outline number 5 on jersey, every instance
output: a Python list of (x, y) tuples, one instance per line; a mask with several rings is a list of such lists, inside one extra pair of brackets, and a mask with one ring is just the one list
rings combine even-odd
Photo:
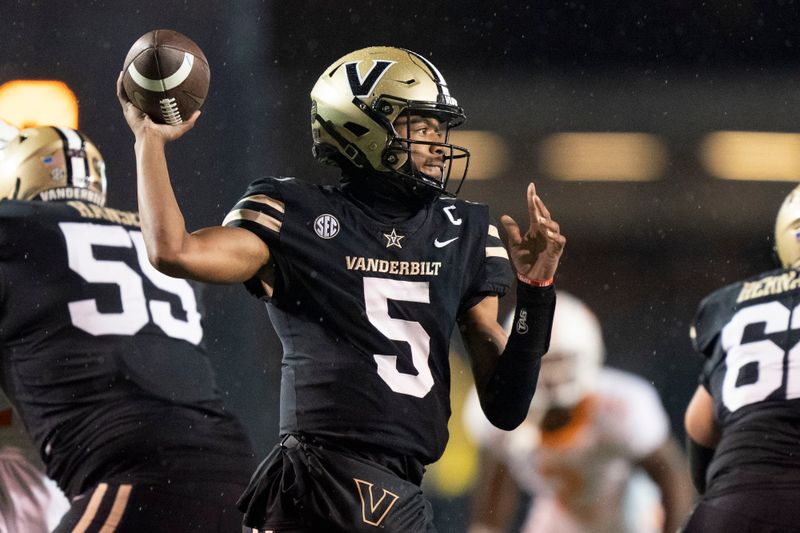
[(430, 303), (428, 283), (379, 278), (365, 277), (363, 281), (367, 317), (371, 324), (388, 339), (405, 342), (411, 347), (412, 363), (418, 374), (413, 375), (400, 372), (397, 368), (397, 354), (374, 354), (379, 376), (385, 381), (394, 392), (422, 398), (430, 391), (434, 384), (434, 380), (428, 361), (430, 354), (430, 336), (418, 322), (394, 318), (389, 315), (389, 300), (425, 303)]
[[(141, 232), (137, 231), (128, 231), (122, 227), (85, 223), (62, 222), (59, 226), (66, 240), (69, 267), (89, 283), (116, 284), (119, 288), (122, 311), (117, 313), (100, 313), (95, 298), (69, 302), (70, 317), (74, 326), (92, 335), (134, 335), (151, 320), (170, 337), (187, 341), (195, 345), (199, 344), (203, 334), (194, 292), (189, 284), (184, 280), (169, 277), (157, 271), (149, 262)], [(94, 257), (92, 246), (102, 246), (134, 249), (141, 272), (159, 289), (177, 296), (186, 314), (186, 320), (177, 319), (172, 315), (169, 302), (155, 299), (147, 301), (141, 276), (123, 261), (99, 260)]]

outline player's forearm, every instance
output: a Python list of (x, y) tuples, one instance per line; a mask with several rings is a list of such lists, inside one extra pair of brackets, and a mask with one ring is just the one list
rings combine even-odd
[(671, 438), (667, 438), (662, 444), (647, 456), (640, 460), (639, 464), (656, 484), (660, 490), (664, 515), (663, 532), (670, 533), (676, 531), (690, 513), (693, 499), (693, 495), (688, 466), (684, 457), (676, 442)]
[(703, 494), (706, 489), (706, 477), (707, 471), (715, 453), (715, 449), (706, 447), (694, 441), (691, 436), (687, 435), (686, 440), (688, 459), (689, 457), (689, 469), (693, 485), (699, 494)]
[(555, 305), (555, 291), (552, 286), (543, 288), (524, 286), (518, 286), (517, 297), (517, 304), (512, 330), (500, 355), (495, 358), (496, 364), (479, 385), (481, 404), (485, 414), (492, 424), (504, 430), (511, 430), (518, 426), (527, 416), (530, 404), (536, 389), (542, 357), (548, 349)]
[(693, 499), (693, 493), (687, 470), (685, 465), (682, 460), (677, 466), (669, 471), (667, 481), (660, 488), (662, 492), (662, 504), (665, 512), (663, 532), (668, 533), (677, 532), (691, 511)]
[(145, 134), (137, 137), (135, 145), (137, 168), (138, 203), (142, 230), (150, 261), (159, 270), (169, 270), (171, 264), (176, 262), (184, 246), (188, 234), (185, 227), (185, 223), (170, 182), (163, 140), (150, 137)]

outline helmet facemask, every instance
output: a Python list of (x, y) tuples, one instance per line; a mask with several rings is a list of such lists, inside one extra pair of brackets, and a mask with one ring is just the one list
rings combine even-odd
[[(385, 166), (392, 168), (401, 179), (408, 180), (413, 184), (421, 184), (430, 192), (455, 196), (459, 193), (468, 172), (470, 152), (467, 148), (448, 143), (451, 129), (463, 123), (465, 119), (463, 112), (456, 106), (441, 104), (434, 107), (427, 102), (403, 101), (397, 98), (389, 96), (375, 102), (380, 107), (399, 105), (402, 111), (392, 124), (392, 136), (389, 141), (389, 147), (384, 151), (383, 160)], [(414, 162), (414, 146), (430, 151), (432, 146), (438, 148), (441, 154), (442, 167), (440, 176), (432, 176), (422, 171)], [(412, 128), (416, 122), (428, 120), (435, 119), (443, 133), (441, 141), (433, 141), (413, 139)], [(454, 161), (464, 159), (463, 169), (457, 178), (458, 184), (453, 192), (447, 189), (454, 166)]]
[[(465, 122), (464, 112), (450, 95), (442, 76), (430, 62), (411, 51), (390, 47), (373, 47), (356, 51), (343, 57), (326, 69), (311, 91), (313, 151), (319, 161), (341, 167), (346, 176), (354, 176), (368, 180), (383, 179), (402, 184), (416, 195), (432, 196), (442, 194), (456, 196), (468, 170), (469, 150), (449, 143), (449, 130)], [(402, 116), (409, 125), (413, 116), (435, 118), (446, 129), (444, 138), (435, 142), (411, 138), (408, 129), (399, 132), (394, 123)], [(433, 176), (416, 169), (413, 160), (414, 150), (431, 145), (440, 147), (443, 163), (441, 176)], [(458, 180), (458, 189), (454, 193), (446, 189), (451, 177)], [(463, 170), (452, 176), (456, 160), (463, 160)]]

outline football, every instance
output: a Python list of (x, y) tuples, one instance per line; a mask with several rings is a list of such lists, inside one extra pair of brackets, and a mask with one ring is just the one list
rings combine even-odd
[(159, 29), (148, 32), (137, 40), (130, 49), (126, 57), (123, 68), (123, 87), (130, 101), (157, 123), (176, 125), (188, 119), (204, 102), (208, 92), (210, 80), (210, 71), (205, 55), (197, 44), (183, 34), (173, 30)]

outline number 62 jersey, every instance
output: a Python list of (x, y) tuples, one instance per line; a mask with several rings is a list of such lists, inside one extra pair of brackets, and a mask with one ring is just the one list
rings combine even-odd
[(320, 186), (289, 178), (268, 178), (255, 181), (225, 219), (224, 224), (246, 228), (268, 244), (276, 269), (267, 310), (284, 347), (281, 392), (281, 433), (303, 433), (412, 456), (427, 464), (439, 458), (447, 441), (447, 423), (450, 413), (449, 341), (458, 315), (489, 295), (504, 295), (511, 283), (511, 267), (496, 226), (491, 224), (487, 206), (446, 197), (437, 198), (410, 218), (395, 223), (380, 219), (341, 188)]
[(722, 430), (722, 437), (707, 475), (708, 486), (714, 493), (748, 485), (784, 483), (800, 487), (800, 328), (800, 271), (792, 269), (777, 269), (719, 289), (702, 301), (690, 332), (696, 349), (707, 358), (700, 381), (713, 398), (715, 416)]

